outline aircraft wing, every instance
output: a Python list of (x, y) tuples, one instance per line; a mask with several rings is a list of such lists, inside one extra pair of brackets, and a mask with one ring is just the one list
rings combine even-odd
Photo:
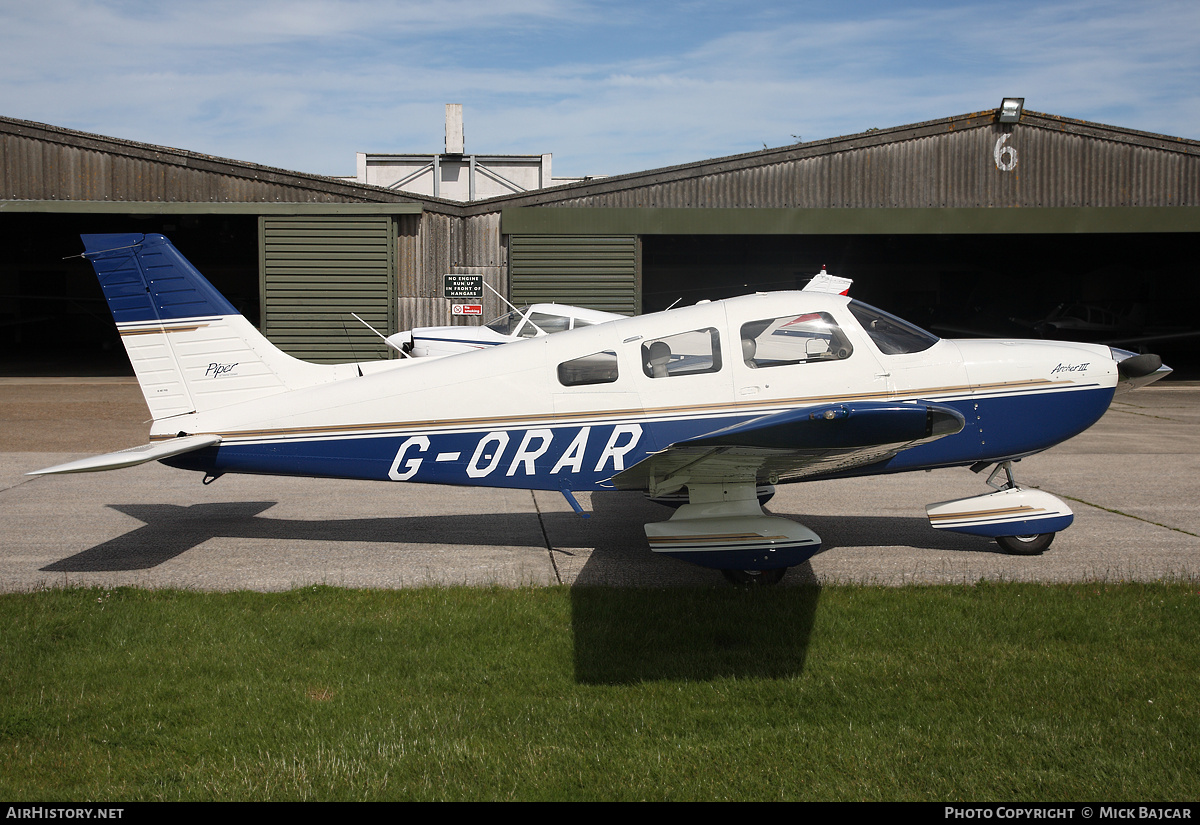
[(220, 436), (214, 434), (182, 436), (99, 456), (95, 456), (27, 473), (27, 475), (42, 475), (100, 471), (124, 468), (185, 453), (219, 444), (221, 440)]
[(647, 490), (663, 495), (685, 485), (737, 482), (775, 483), (841, 471), (885, 461), (902, 450), (960, 432), (966, 424), (962, 414), (949, 406), (926, 402), (847, 402), (793, 409), (769, 414), (700, 436), (677, 442), (615, 475), (610, 482), (618, 489)]

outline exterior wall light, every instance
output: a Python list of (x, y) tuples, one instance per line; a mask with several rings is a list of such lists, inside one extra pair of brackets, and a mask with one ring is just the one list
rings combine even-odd
[(1023, 110), (1024, 98), (1004, 98), (999, 111), (999, 123), (1006, 124), (1014, 124), (1019, 121)]

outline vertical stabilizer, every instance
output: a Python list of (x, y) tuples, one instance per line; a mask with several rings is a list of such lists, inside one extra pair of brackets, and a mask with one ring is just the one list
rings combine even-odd
[(339, 378), (339, 368), (300, 361), (279, 350), (245, 319), (161, 234), (82, 235), (86, 258), (91, 260), (150, 410), (155, 419), (209, 410)]

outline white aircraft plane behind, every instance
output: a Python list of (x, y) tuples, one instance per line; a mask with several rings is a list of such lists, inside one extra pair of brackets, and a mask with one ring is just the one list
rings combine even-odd
[(525, 339), (576, 329), (626, 317), (618, 314), (562, 304), (543, 303), (517, 308), (483, 325), (457, 325), (434, 327), (420, 327), (394, 334), (385, 338), (392, 347), (415, 357), (436, 357), (480, 350)]
[(928, 506), (932, 527), (994, 538), (1011, 553), (1041, 553), (1074, 518), (1067, 504), (1045, 492), (1019, 487), (1012, 478), (1011, 463), (1081, 433), (1103, 416), (1115, 393), (1149, 383), (1170, 372), (1155, 355), (1138, 355), (1101, 345), (1019, 340), (945, 340), (831, 289), (750, 295), (604, 323), (447, 358), (324, 366), (298, 361), (270, 345), (161, 235), (84, 235), (85, 255), (93, 263), (154, 419), (149, 445), (37, 471), (43, 474), (115, 469), (154, 460), (202, 473), (207, 480), (232, 472), (559, 490), (578, 511), (574, 491), (641, 490), (655, 497), (688, 496), (670, 519), (644, 526), (652, 550), (724, 572), (731, 580), (770, 583), (820, 550), (820, 537), (797, 522), (763, 513), (759, 499), (780, 483), (963, 466), (990, 468), (991, 493)]

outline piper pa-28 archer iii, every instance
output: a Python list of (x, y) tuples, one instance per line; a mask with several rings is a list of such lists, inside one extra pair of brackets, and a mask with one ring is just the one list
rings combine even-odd
[(1038, 554), (1074, 519), (1068, 505), (1048, 493), (1015, 484), (1011, 463), (1079, 434), (1101, 418), (1116, 393), (1149, 383), (1169, 373), (1159, 358), (1092, 344), (1010, 340), (945, 340), (832, 289), (749, 295), (618, 320), (449, 357), (327, 366), (298, 361), (270, 344), (162, 235), (84, 235), (85, 257), (92, 261), (154, 420), (149, 445), (41, 470), (37, 474), (108, 470), (155, 460), (213, 478), (229, 472), (559, 490), (578, 512), (577, 491), (632, 490), (685, 502), (668, 520), (644, 525), (651, 550), (723, 572), (733, 581), (772, 583), (820, 550), (820, 537), (793, 520), (765, 514), (760, 505), (780, 483), (964, 466), (980, 471), (994, 465), (987, 494), (928, 506), (932, 527), (994, 538), (1011, 553)]

